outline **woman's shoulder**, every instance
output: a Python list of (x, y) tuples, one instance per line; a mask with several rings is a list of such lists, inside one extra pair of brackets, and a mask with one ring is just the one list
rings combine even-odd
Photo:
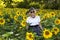
[(30, 17), (27, 17), (27, 19), (30, 19)]

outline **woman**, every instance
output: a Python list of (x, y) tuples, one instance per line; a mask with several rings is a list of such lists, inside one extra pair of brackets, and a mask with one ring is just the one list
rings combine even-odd
[[(40, 21), (40, 16), (36, 16), (36, 11), (33, 7), (31, 8), (30, 8), (28, 12), (29, 16), (26, 21), (27, 23), (27, 29), (31, 30), (30, 29), (30, 28), (33, 29), (34, 32), (39, 36), (40, 36), (40, 29), (43, 30), (41, 24), (40, 23), (41, 19)], [(28, 24), (29, 24), (29, 25), (28, 26)]]

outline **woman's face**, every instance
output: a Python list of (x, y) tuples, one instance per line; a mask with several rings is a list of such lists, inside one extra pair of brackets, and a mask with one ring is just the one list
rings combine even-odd
[(34, 10), (32, 10), (29, 12), (30, 16), (34, 18), (36, 13), (36, 11)]

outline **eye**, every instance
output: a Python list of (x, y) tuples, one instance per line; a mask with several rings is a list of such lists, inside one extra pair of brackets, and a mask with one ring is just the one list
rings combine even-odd
[(32, 11), (31, 13), (33, 13)]

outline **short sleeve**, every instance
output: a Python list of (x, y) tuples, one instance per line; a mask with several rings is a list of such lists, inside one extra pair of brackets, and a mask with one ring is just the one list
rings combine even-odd
[(38, 22), (42, 21), (41, 20), (39, 15), (38, 18)]

